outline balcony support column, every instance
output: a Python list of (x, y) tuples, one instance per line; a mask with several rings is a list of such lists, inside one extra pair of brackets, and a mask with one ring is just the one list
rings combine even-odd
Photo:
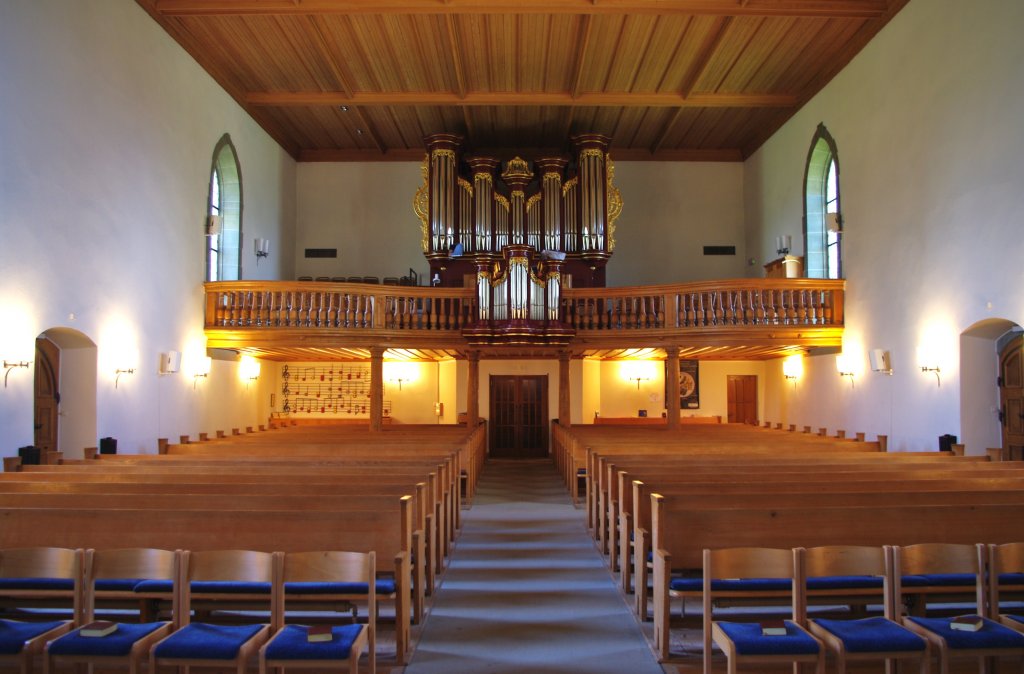
[(374, 432), (382, 432), (383, 424), (383, 355), (386, 350), (382, 347), (370, 347), (370, 430)]
[(479, 363), (480, 355), (479, 351), (473, 350), (468, 352), (467, 357), (468, 362), (467, 401), (467, 427), (471, 429), (475, 428), (479, 423)]
[(558, 408), (560, 425), (568, 428), (571, 424), (570, 370), (570, 353), (567, 349), (559, 352), (558, 356), (559, 362), (559, 404)]
[(666, 407), (667, 425), (669, 430), (678, 430), (680, 426), (680, 373), (679, 369), (680, 355), (680, 347), (665, 347), (667, 356), (666, 365)]

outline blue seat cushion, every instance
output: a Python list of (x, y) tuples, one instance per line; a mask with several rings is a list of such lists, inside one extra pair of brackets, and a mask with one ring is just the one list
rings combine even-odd
[(14, 655), (21, 653), (25, 642), (58, 627), (65, 624), (64, 621), (36, 622), (29, 622), (9, 620), (0, 620), (0, 655)]
[(84, 637), (80, 635), (80, 630), (75, 630), (59, 638), (50, 645), (50, 653), (58, 655), (119, 656), (128, 655), (135, 642), (168, 623), (162, 622), (151, 622), (142, 624), (126, 623), (118, 623), (118, 628), (110, 634), (102, 637)]
[(944, 587), (965, 586), (969, 586), (973, 587), (976, 583), (976, 576), (973, 574), (924, 574), (918, 575), (901, 576), (901, 582), (904, 587), (910, 588), (915, 587), (940, 586)]
[(883, 589), (883, 579), (881, 576), (859, 575), (852, 576), (832, 576), (810, 577), (807, 580), (807, 590), (859, 589)]
[(230, 660), (236, 657), (240, 648), (264, 626), (260, 625), (217, 625), (205, 623), (190, 623), (161, 642), (154, 650), (156, 658), (185, 659), (211, 659)]
[[(270, 594), (271, 584), (264, 582), (210, 581), (194, 581), (190, 583), (191, 592), (199, 594), (209, 593), (230, 594)], [(172, 580), (145, 580), (138, 583), (134, 588), (135, 592), (158, 593), (171, 593), (173, 586)]]
[(74, 580), (65, 578), (30, 578), (6, 577), (0, 579), (0, 589), (11, 590), (74, 590)]
[(1024, 573), (1006, 573), (998, 575), (1000, 585), (1024, 585)]
[[(791, 587), (791, 580), (784, 578), (753, 578), (749, 579), (713, 579), (711, 585), (712, 591), (737, 591), (742, 592), (789, 591)], [(677, 578), (670, 581), (670, 590), (698, 592), (703, 590), (703, 578)]]
[(734, 643), (737, 651), (740, 655), (813, 655), (819, 652), (818, 642), (790, 621), (785, 621), (787, 635), (763, 635), (761, 625), (757, 623), (741, 623), (716, 621), (716, 623)]
[[(368, 591), (367, 583), (349, 582), (290, 582), (285, 584), (285, 594), (346, 594), (365, 595)], [(379, 595), (390, 595), (396, 591), (396, 585), (394, 580), (386, 579), (378, 579), (375, 584), (375, 592)]]
[(876, 652), (923, 651), (926, 646), (924, 639), (900, 625), (882, 617), (872, 617), (862, 619), (848, 620), (816, 619), (814, 622), (839, 638), (847, 651), (853, 653)]
[(144, 579), (108, 579), (104, 578), (95, 580), (94, 586), (96, 591), (119, 592), (127, 592), (134, 591), (135, 587)]
[(949, 649), (977, 649), (1024, 648), (1024, 635), (989, 619), (984, 619), (984, 625), (978, 630), (974, 632), (955, 630), (950, 627), (951, 618), (936, 618), (908, 617), (913, 622), (944, 638)]
[(363, 625), (354, 624), (331, 627), (332, 639), (328, 641), (309, 642), (307, 638), (307, 629), (304, 625), (287, 625), (278, 632), (266, 649), (265, 656), (267, 660), (322, 660), (333, 659), (342, 660), (349, 657), (354, 642), (364, 627)]

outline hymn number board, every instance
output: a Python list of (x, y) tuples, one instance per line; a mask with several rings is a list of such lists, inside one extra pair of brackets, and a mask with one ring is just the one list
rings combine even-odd
[[(283, 412), (295, 414), (313, 414), (355, 416), (368, 416), (370, 405), (370, 365), (363, 363), (328, 363), (320, 365), (303, 365), (287, 364), (282, 367), (281, 378), (282, 384)], [(391, 411), (391, 401), (384, 400), (383, 416), (389, 416)]]

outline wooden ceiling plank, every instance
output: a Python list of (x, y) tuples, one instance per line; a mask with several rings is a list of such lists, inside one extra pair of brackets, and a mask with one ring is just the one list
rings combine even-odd
[(573, 68), (572, 84), (569, 90), (571, 98), (575, 99), (579, 96), (582, 79), (591, 37), (593, 19), (589, 16), (585, 16), (581, 23), (579, 36), (579, 43)]
[(772, 107), (791, 108), (797, 104), (797, 96), (788, 94), (702, 93), (685, 97), (677, 93), (637, 92), (589, 92), (576, 95), (564, 92), (472, 92), (461, 98), (454, 92), (357, 92), (350, 96), (343, 92), (267, 92), (249, 92), (244, 99), (248, 105), (281, 107), (296, 106), (301, 107), (349, 105), (358, 106), (524, 106), (647, 107)]
[(464, 98), (467, 90), (461, 53), (461, 49), (457, 27), (454, 16), (450, 15), (446, 17), (446, 30), (448, 45), (448, 51), (456, 77), (457, 88), (456, 93), (460, 98)]
[(743, 3), (732, 0), (603, 0), (599, 3), (588, 0), (450, 0), (443, 2), (436, 0), (300, 0), (191, 0), (151, 0), (155, 11), (165, 16), (186, 15), (299, 14), (460, 14), (522, 14), (531, 13), (554, 14), (674, 14), (752, 16), (807, 16), (853, 18), (879, 18), (887, 11), (886, 0), (753, 0)]

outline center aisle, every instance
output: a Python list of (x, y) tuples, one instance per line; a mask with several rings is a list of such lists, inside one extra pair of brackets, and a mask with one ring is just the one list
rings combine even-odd
[(463, 529), (405, 674), (498, 674), (586, 672), (592, 674), (662, 674), (663, 670), (655, 659), (637, 623), (586, 529), (584, 511), (574, 508), (550, 461), (507, 461), (489, 460), (482, 473), (472, 508), (464, 512)]

